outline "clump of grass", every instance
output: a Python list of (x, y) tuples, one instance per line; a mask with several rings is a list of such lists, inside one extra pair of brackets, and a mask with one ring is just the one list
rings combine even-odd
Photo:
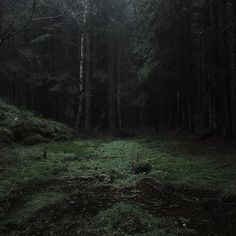
[[(131, 204), (123, 203), (118, 203), (111, 208), (100, 212), (97, 216), (93, 218), (91, 222), (79, 230), (80, 235), (117, 235), (115, 236), (124, 235), (141, 235), (152, 236), (157, 235), (164, 236), (171, 236), (176, 235), (176, 232), (185, 232), (192, 233), (190, 235), (195, 235), (193, 230), (181, 228), (178, 225), (173, 219), (158, 218), (151, 215), (147, 213), (139, 207), (135, 205)], [(185, 235), (184, 233), (180, 235)]]
[(6, 198), (9, 191), (13, 185), (18, 186), (33, 184), (35, 182), (46, 181), (51, 178), (61, 175), (67, 171), (67, 164), (63, 161), (68, 155), (61, 153), (54, 154), (52, 153), (48, 154), (48, 158), (46, 159), (42, 158), (41, 149), (25, 149), (21, 148), (14, 152), (16, 156), (15, 159), (17, 158), (17, 163), (6, 169), (0, 176), (0, 198)]
[(126, 234), (145, 233), (149, 232), (153, 230), (155, 226), (155, 222), (153, 217), (150, 215), (146, 214), (142, 211), (136, 206), (131, 204), (119, 203), (114, 206), (110, 209), (103, 211), (101, 211), (98, 215), (95, 220), (95, 228), (100, 228), (101, 233), (105, 231), (103, 230), (105, 229), (112, 233), (113, 232), (118, 232), (120, 231), (126, 233)]
[(24, 199), (24, 204), (22, 203), (21, 207), (16, 209), (14, 212), (12, 212), (10, 216), (8, 216), (6, 220), (9, 222), (14, 222), (19, 224), (32, 217), (36, 212), (44, 207), (48, 206), (48, 205), (57, 203), (65, 197), (65, 193), (55, 192), (47, 192), (45, 193), (40, 193), (27, 196)]

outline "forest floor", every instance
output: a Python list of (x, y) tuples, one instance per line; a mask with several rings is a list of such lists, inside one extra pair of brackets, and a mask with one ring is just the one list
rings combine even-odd
[[(140, 136), (132, 138), (122, 138), (106, 137), (25, 147), (20, 146), (2, 149), (0, 153), (0, 235), (109, 235), (154, 235), (223, 235), (236, 235), (236, 149), (232, 145), (224, 143), (219, 138), (214, 138), (203, 141), (197, 141), (194, 137), (184, 136), (159, 135), (157, 136)], [(132, 159), (141, 163), (149, 163), (152, 167), (151, 172), (137, 175), (133, 174), (131, 166)], [(47, 149), (47, 158), (43, 157), (45, 145)]]

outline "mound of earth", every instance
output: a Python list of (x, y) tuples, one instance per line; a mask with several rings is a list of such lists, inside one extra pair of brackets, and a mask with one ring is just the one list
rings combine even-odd
[(75, 135), (74, 131), (61, 123), (41, 118), (36, 116), (28, 111), (24, 111), (19, 109), (14, 106), (9, 105), (4, 102), (0, 100), (0, 143), (8, 144), (13, 142), (25, 145), (35, 145), (41, 143), (46, 143), (50, 141), (62, 141), (71, 140)]
[(137, 182), (134, 186), (123, 188), (115, 188), (104, 183), (98, 178), (64, 178), (52, 180), (44, 183), (40, 183), (33, 186), (26, 186), (18, 192), (14, 192), (14, 197), (9, 200), (9, 206), (6, 212), (13, 213), (10, 211), (21, 204), (23, 195), (29, 195), (35, 192), (54, 191), (58, 192), (63, 191), (67, 193), (64, 198), (54, 203), (41, 208), (23, 222), (16, 224), (10, 222), (2, 227), (2, 235), (92, 235), (96, 236), (105, 235), (166, 235), (170, 236), (179, 235), (187, 235), (191, 236), (198, 235), (222, 235), (232, 236), (236, 234), (236, 209), (235, 202), (220, 199), (216, 193), (208, 191), (198, 190), (183, 188), (180, 189), (170, 185), (164, 185), (151, 178), (144, 178)]

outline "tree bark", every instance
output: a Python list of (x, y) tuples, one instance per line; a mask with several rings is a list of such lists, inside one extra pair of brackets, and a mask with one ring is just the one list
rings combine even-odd
[(115, 128), (115, 90), (115, 63), (114, 52), (115, 54), (114, 46), (114, 42), (112, 42), (110, 43), (109, 56), (109, 72), (108, 85), (109, 103), (108, 115), (109, 117), (109, 128), (112, 132)]
[(86, 130), (90, 130), (91, 128), (91, 86), (90, 82), (91, 72), (91, 57), (90, 38), (90, 31), (89, 12), (89, 1), (87, 0), (85, 0), (85, 4), (86, 10), (85, 8), (86, 20), (86, 28), (85, 32), (86, 36), (86, 59), (85, 78), (85, 128)]

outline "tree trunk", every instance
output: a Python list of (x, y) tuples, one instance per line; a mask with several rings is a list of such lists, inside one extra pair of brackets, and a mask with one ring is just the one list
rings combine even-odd
[(79, 95), (78, 102), (77, 113), (75, 123), (75, 127), (76, 131), (78, 131), (81, 125), (81, 123), (83, 108), (84, 89), (84, 85), (85, 71), (85, 62), (86, 38), (86, 34), (87, 16), (87, 11), (86, 13), (87, 5), (87, 0), (84, 0), (83, 19), (83, 27), (80, 40), (80, 67), (78, 85)]
[(85, 3), (86, 7), (85, 11), (86, 11), (86, 51), (86, 59), (85, 78), (85, 128), (86, 130), (90, 130), (91, 128), (91, 87), (90, 83), (91, 61), (90, 39), (90, 32), (89, 12), (89, 4), (88, 0), (86, 0)]
[(110, 44), (109, 57), (109, 72), (108, 85), (109, 103), (108, 115), (109, 117), (109, 128), (110, 130), (114, 130), (115, 128), (115, 63), (114, 52), (115, 54), (114, 46), (114, 42), (111, 42)]
[(232, 18), (232, 29), (231, 50), (231, 86), (232, 90), (231, 97), (231, 103), (232, 119), (234, 134), (236, 134), (236, 4), (235, 0), (232, 0), (231, 5), (232, 3), (232, 10), (231, 14)]
[(230, 45), (229, 32), (230, 28), (227, 26), (231, 24), (231, 22), (227, 19), (230, 19), (228, 14), (227, 7), (227, 3), (224, 1), (222, 1), (220, 6), (221, 12), (220, 17), (222, 20), (221, 28), (224, 29), (222, 33), (222, 46), (221, 50), (223, 55), (222, 56), (222, 64), (224, 68), (223, 76), (224, 82), (224, 107), (225, 127), (225, 137), (228, 138), (232, 138), (233, 136), (232, 113), (231, 108), (232, 108), (231, 103), (231, 93), (232, 95), (231, 86), (231, 71), (230, 64), (231, 66), (230, 51)]
[(122, 121), (121, 108), (121, 55), (118, 56), (117, 65), (117, 109), (118, 123), (119, 129), (122, 125)]

